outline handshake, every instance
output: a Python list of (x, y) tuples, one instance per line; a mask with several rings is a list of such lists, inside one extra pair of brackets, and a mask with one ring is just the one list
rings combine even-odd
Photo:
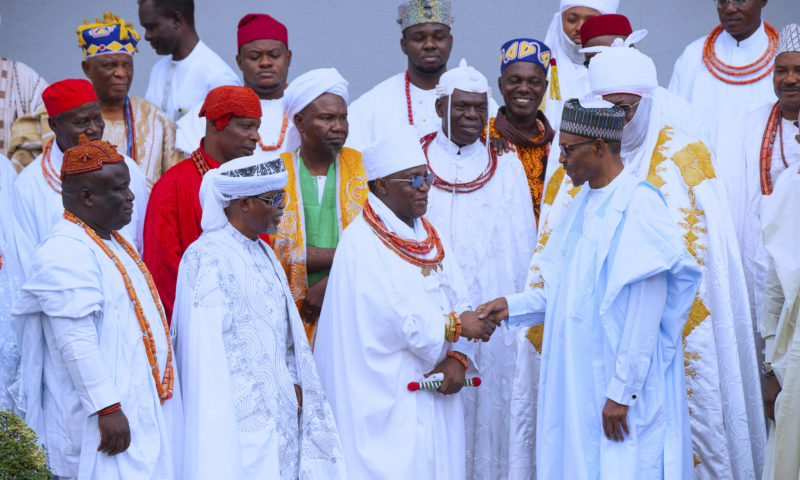
[(502, 320), (508, 317), (508, 306), (505, 297), (500, 297), (496, 299), (480, 305), (475, 311), (465, 311), (460, 315), (462, 324), (461, 335), (469, 339), (481, 340), (487, 342), (496, 328), (501, 324)]

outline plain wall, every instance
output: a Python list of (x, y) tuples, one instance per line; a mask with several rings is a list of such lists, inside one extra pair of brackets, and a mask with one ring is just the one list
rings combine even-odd
[[(237, 22), (246, 13), (268, 13), (287, 25), (289, 32), (289, 47), (294, 53), (289, 79), (314, 68), (335, 66), (350, 83), (351, 101), (382, 80), (405, 69), (406, 59), (399, 47), (400, 30), (396, 21), (398, 1), (376, 0), (293, 0), (277, 1), (235, 0), (227, 1), (195, 0), (195, 22), (200, 37), (239, 73), (235, 63)], [(144, 39), (144, 32), (139, 25), (136, 0), (0, 0), (0, 56), (24, 62), (36, 70), (49, 82), (83, 76), (80, 64), (83, 55), (77, 45), (76, 27), (88, 18), (92, 22), (108, 9), (134, 25), (142, 37), (135, 59), (135, 70), (132, 93), (143, 97), (151, 67), (159, 58)], [(454, 67), (462, 56), (487, 76), (494, 88), (499, 72), (499, 48), (506, 41), (516, 37), (529, 36), (543, 41), (550, 22), (559, 5), (558, 0), (453, 0), (454, 23), (453, 27), (454, 47), (448, 64)], [(650, 34), (636, 46), (655, 60), (662, 86), (668, 85), (675, 61), (688, 43), (709, 33), (718, 23), (715, 5), (711, 0), (622, 0), (619, 13), (627, 15), (634, 29), (647, 28)], [(770, 0), (763, 12), (763, 18), (779, 30), (789, 23), (800, 23), (800, 0)], [(500, 99), (493, 87), (495, 99)]]

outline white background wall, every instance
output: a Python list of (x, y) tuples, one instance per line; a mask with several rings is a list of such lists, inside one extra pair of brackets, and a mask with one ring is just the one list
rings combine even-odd
[[(237, 71), (234, 60), (236, 52), (236, 24), (245, 13), (268, 13), (288, 26), (290, 47), (294, 56), (289, 80), (312, 68), (335, 66), (349, 81), (353, 99), (383, 79), (405, 69), (405, 58), (399, 48), (400, 30), (395, 21), (399, 0), (221, 0), (195, 0), (195, 18), (199, 36)], [(137, 0), (0, 0), (0, 56), (22, 61), (38, 71), (49, 82), (66, 78), (83, 76), (80, 66), (82, 55), (77, 45), (76, 27), (86, 18), (92, 21), (107, 9), (133, 24), (143, 38), (144, 33), (138, 23)], [(454, 45), (449, 64), (454, 67), (462, 56), (486, 75), (492, 85), (499, 72), (499, 48), (506, 40), (526, 35), (543, 40), (559, 0), (452, 0), (455, 22), (453, 27)], [(637, 47), (654, 58), (662, 85), (668, 84), (674, 62), (688, 43), (708, 33), (718, 22), (713, 0), (621, 0), (620, 13), (627, 15), (634, 29), (647, 28), (650, 33)], [(800, 23), (800, 0), (770, 0), (763, 12), (763, 18), (779, 30), (789, 23)], [(158, 57), (142, 37), (135, 60), (135, 72), (132, 93), (142, 96), (146, 88), (150, 68)]]

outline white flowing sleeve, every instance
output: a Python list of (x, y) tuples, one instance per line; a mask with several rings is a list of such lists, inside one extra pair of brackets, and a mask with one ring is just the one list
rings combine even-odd
[(96, 312), (79, 318), (57, 317), (43, 316), (43, 328), (52, 332), (56, 350), (60, 353), (85, 409), (93, 414), (102, 409), (121, 401), (121, 398), (114, 385), (107, 363), (102, 355), (98, 346), (98, 340), (97, 329), (94, 322)]
[(523, 292), (506, 296), (508, 307), (509, 316), (508, 320), (508, 326), (513, 328), (520, 327), (527, 327), (544, 323), (544, 313), (546, 304), (544, 288), (527, 286)]
[(773, 357), (775, 346), (775, 339), (777, 327), (782, 310), (785, 301), (785, 297), (775, 268), (774, 262), (770, 257), (770, 262), (764, 287), (764, 295), (762, 309), (762, 314), (759, 319), (759, 330), (765, 342), (765, 361), (770, 364)]
[(637, 282), (629, 286), (629, 294), (622, 336), (618, 345), (615, 366), (615, 373), (606, 391), (606, 397), (619, 404), (630, 405), (634, 403), (645, 381), (657, 341), (661, 320), (666, 303), (667, 289), (667, 274), (663, 272)]

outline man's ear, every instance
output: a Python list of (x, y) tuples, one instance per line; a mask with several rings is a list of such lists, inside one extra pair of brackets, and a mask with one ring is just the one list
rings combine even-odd
[(388, 193), (387, 188), (387, 182), (384, 178), (379, 178), (374, 181), (375, 189), (375, 194), (381, 197), (385, 196)]
[(297, 113), (296, 115), (295, 113), (293, 120), (295, 127), (295, 128), (301, 136), (304, 132), (303, 118), (304, 118), (302, 113)]
[(402, 52), (407, 56), (408, 54), (406, 43), (404, 35), (402, 35), (400, 40), (400, 44)]
[(435, 103), (435, 107), (437, 115), (441, 118), (444, 118), (445, 110), (446, 107), (444, 99), (446, 97), (440, 97), (436, 99)]
[(79, 199), (83, 205), (90, 208), (94, 206), (94, 198), (93, 193), (89, 190), (84, 187), (79, 190)]

